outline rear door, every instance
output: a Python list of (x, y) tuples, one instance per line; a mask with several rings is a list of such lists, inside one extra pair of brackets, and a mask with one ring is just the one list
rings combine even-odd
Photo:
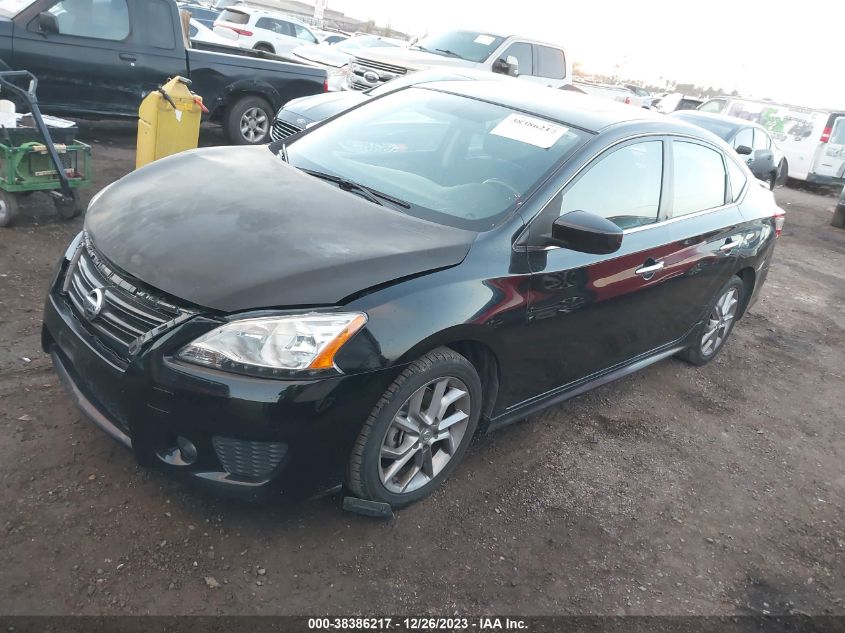
[(845, 178), (845, 113), (833, 113), (829, 117), (821, 138), (821, 144), (813, 170), (814, 174), (824, 179), (832, 178), (841, 184)]
[(127, 80), (133, 68), (136, 46), (128, 0), (61, 0), (40, 9), (53, 14), (59, 33), (41, 33), (37, 14), (30, 16), (23, 24), (16, 22), (15, 45), (15, 63), (18, 68), (29, 70), (39, 78), (38, 96), (46, 109), (62, 112), (85, 112), (130, 114), (137, 113), (138, 101)]

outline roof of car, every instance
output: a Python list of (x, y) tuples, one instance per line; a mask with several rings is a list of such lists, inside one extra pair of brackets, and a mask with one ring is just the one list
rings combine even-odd
[(418, 88), (441, 91), (495, 103), (534, 114), (592, 132), (598, 132), (614, 124), (636, 121), (665, 121), (670, 129), (675, 127), (688, 133), (689, 126), (680, 121), (674, 121), (644, 108), (634, 106), (567, 90), (556, 89), (524, 82), (516, 92), (510, 82), (494, 81), (444, 81), (427, 83)]
[(737, 127), (752, 127), (764, 129), (761, 125), (753, 121), (725, 115), (694, 110), (683, 110), (671, 114), (683, 118), (718, 121), (734, 125)]

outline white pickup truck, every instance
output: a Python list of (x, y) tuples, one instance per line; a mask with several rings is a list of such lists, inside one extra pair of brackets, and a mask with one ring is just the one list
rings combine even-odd
[(390, 80), (419, 70), (438, 68), (469, 68), (514, 76), (543, 85), (558, 88), (571, 83), (572, 66), (564, 48), (524, 37), (469, 30), (453, 30), (427, 37), (405, 48), (384, 48), (362, 51), (350, 59), (347, 89), (366, 90), (380, 85)]

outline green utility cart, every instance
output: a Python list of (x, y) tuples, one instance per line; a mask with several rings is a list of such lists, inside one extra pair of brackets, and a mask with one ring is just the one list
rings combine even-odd
[[(20, 197), (37, 192), (50, 193), (59, 214), (65, 218), (74, 218), (81, 212), (77, 192), (79, 187), (89, 184), (91, 180), (91, 147), (74, 139), (77, 127), (49, 127), (40, 112), (36, 98), (37, 78), (27, 71), (0, 72), (0, 91), (12, 93), (30, 109), (31, 115), (23, 115), (17, 127), (0, 127), (0, 227), (8, 226), (17, 215)], [(14, 82), (28, 79), (28, 89), (22, 88)]]

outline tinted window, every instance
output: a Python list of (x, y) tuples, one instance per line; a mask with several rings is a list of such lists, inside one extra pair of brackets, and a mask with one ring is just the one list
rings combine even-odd
[(108, 40), (118, 41), (126, 39), (130, 32), (129, 18), (126, 0), (63, 0), (49, 8), (50, 13), (56, 16), (60, 34)]
[(194, 25), (189, 25), (189, 38), (195, 38), (198, 33), (198, 28)]
[(713, 149), (697, 144), (675, 141), (673, 145), (674, 165), (674, 177), (673, 216), (676, 217), (724, 205), (725, 200), (726, 175), (721, 154)]
[(577, 210), (585, 211), (605, 217), (624, 229), (653, 223), (657, 220), (661, 193), (663, 160), (662, 141), (649, 141), (626, 146), (599, 160), (563, 195), (561, 215)]
[(487, 230), (512, 212), (518, 202), (526, 198), (530, 190), (585, 141), (589, 134), (537, 117), (515, 112), (507, 107), (470, 98), (411, 87), (385, 95), (311, 130), (287, 147), (291, 165), (339, 175), (408, 202), (411, 208), (398, 210), (434, 221), (475, 230)]
[(728, 172), (731, 189), (731, 198), (734, 202), (738, 199), (747, 181), (745, 174), (736, 162), (730, 159), (727, 159)]
[(443, 33), (424, 38), (414, 47), (432, 53), (449, 57), (459, 57), (466, 60), (476, 62), (483, 62), (502, 44), (504, 38), (480, 32), (458, 30)]
[(753, 132), (752, 128), (744, 128), (738, 132), (734, 139), (732, 144), (735, 149), (742, 145), (751, 148), (753, 147)]
[(249, 23), (249, 15), (240, 11), (225, 9), (220, 15), (219, 20), (241, 25)]
[(519, 75), (533, 75), (533, 48), (530, 44), (518, 42), (511, 45), (500, 55), (500, 59), (507, 59), (507, 57), (512, 56), (516, 58), (518, 62), (518, 71)]
[(175, 38), (172, 28), (167, 28), (163, 26), (171, 24), (171, 9), (169, 5), (159, 0), (152, 0), (144, 4), (147, 15), (147, 39), (149, 44), (154, 47), (164, 49), (175, 49)]
[(672, 116), (705, 129), (725, 140), (730, 139), (737, 129), (737, 124), (708, 117), (692, 112), (680, 112), (672, 113)]
[(563, 51), (551, 47), (536, 45), (537, 55), (537, 66), (536, 75), (542, 77), (557, 79), (561, 79), (565, 77), (565, 61)]
[(292, 24), (297, 38), (311, 43), (317, 43), (316, 37), (306, 28), (300, 25)]

